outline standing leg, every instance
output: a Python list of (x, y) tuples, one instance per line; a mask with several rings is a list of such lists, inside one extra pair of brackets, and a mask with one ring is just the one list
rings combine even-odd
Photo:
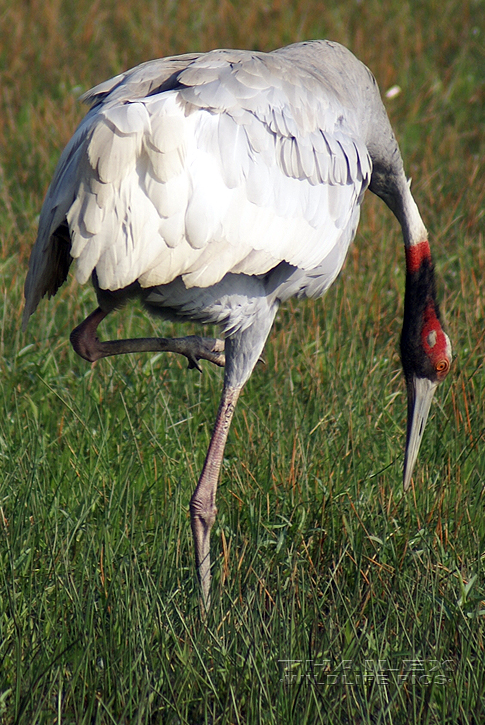
[(217, 509), (215, 503), (218, 479), (226, 442), (236, 403), (242, 388), (250, 376), (253, 369), (260, 356), (273, 321), (277, 306), (262, 306), (260, 315), (255, 315), (251, 326), (226, 338), (225, 343), (225, 367), (224, 386), (212, 436), (202, 472), (190, 503), (191, 523), (195, 547), (197, 569), (202, 591), (203, 605), (207, 612), (210, 606), (210, 532), (215, 520)]
[(215, 520), (217, 510), (215, 502), (218, 479), (226, 442), (236, 403), (240, 393), (241, 387), (230, 387), (225, 385), (223, 391), (211, 440), (200, 479), (191, 499), (190, 504), (191, 524), (195, 546), (196, 565), (202, 590), (203, 604), (207, 612), (210, 606), (210, 532)]

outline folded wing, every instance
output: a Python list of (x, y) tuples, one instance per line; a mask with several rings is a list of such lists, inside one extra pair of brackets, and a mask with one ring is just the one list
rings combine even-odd
[(142, 287), (164, 285), (181, 276), (186, 286), (209, 287), (230, 272), (261, 276), (283, 261), (303, 270), (317, 269), (337, 245), (348, 246), (355, 229), (359, 206), (373, 170), (367, 148), (352, 124), (352, 112), (343, 113), (341, 100), (315, 76), (282, 55), (233, 51), (215, 51), (201, 55), (190, 55), (150, 62), (98, 86), (85, 96), (92, 106), (62, 155), (44, 203), (26, 285), (26, 319), (44, 294), (53, 294), (64, 280), (71, 260), (76, 260), (76, 278), (83, 284), (95, 269), (100, 287), (117, 290), (138, 280)]

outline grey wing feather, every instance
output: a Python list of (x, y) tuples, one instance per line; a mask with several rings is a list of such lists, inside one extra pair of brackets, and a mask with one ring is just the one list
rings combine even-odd
[(102, 103), (109, 97), (111, 102), (122, 100), (134, 100), (148, 96), (157, 92), (161, 93), (174, 85), (174, 80), (181, 70), (200, 57), (201, 53), (192, 53), (144, 62), (136, 67), (99, 84), (82, 95), (80, 100), (93, 108)]

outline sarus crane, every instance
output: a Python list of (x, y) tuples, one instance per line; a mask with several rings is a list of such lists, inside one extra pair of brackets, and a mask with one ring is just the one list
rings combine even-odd
[[(70, 334), (74, 350), (88, 361), (125, 352), (170, 350), (185, 355), (193, 368), (202, 358), (225, 367), (223, 391), (203, 469), (189, 505), (198, 574), (206, 610), (210, 603), (210, 532), (216, 516), (216, 490), (225, 444), (238, 397), (259, 359), (279, 305), (289, 298), (319, 298), (336, 279), (357, 229), (361, 204), (367, 188), (382, 198), (400, 222), (405, 243), (406, 283), (401, 355), (407, 389), (408, 417), (404, 470), (404, 490), (409, 487), (433, 394), (451, 367), (451, 342), (441, 326), (428, 236), (405, 175), (401, 155), (372, 73), (348, 50), (334, 41), (304, 41), (268, 53), (225, 49), (148, 61), (97, 86), (82, 97), (91, 107), (62, 154), (44, 202), (25, 286), (24, 326), (44, 295), (54, 295), (65, 280), (74, 259), (78, 283), (92, 279), (99, 307)], [(196, 337), (100, 341), (96, 333), (100, 321), (131, 298), (138, 298), (149, 313), (167, 318), (220, 325), (225, 342)]]

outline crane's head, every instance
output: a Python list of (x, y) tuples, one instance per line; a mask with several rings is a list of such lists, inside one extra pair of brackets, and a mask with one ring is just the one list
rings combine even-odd
[(401, 340), (401, 357), (407, 387), (408, 409), (407, 435), (404, 466), (404, 490), (408, 489), (419, 450), (431, 403), (436, 388), (449, 372), (452, 360), (452, 350), (449, 338), (441, 326), (439, 308), (436, 299), (434, 272), (427, 240), (405, 250), (407, 267), (404, 316)]

